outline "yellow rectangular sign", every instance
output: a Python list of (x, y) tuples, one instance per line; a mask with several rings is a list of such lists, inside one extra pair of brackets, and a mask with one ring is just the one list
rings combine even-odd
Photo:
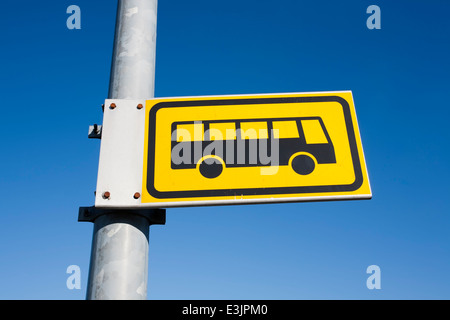
[(239, 96), (196, 97), (154, 99), (146, 101), (146, 108), (142, 204), (157, 205), (161, 207), (279, 202), (349, 199), (371, 199), (371, 190), (351, 91), (343, 92), (274, 94)]

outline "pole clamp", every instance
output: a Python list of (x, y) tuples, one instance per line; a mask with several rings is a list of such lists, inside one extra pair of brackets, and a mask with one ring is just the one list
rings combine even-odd
[(165, 225), (166, 221), (166, 209), (140, 209), (106, 208), (98, 208), (94, 206), (89, 207), (80, 207), (79, 209), (78, 222), (94, 222), (96, 218), (102, 215), (106, 214), (121, 213), (134, 214), (145, 217), (149, 221), (150, 225)]

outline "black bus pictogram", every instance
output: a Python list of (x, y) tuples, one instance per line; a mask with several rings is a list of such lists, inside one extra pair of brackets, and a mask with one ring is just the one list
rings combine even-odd
[(223, 171), (237, 167), (291, 166), (294, 172), (300, 175), (307, 175), (312, 173), (318, 164), (336, 163), (334, 147), (327, 130), (321, 117), (296, 117), (294, 118), (245, 119), (234, 120), (186, 121), (172, 123), (172, 142), (171, 169), (191, 169), (198, 168), (199, 172), (206, 178), (217, 178)]

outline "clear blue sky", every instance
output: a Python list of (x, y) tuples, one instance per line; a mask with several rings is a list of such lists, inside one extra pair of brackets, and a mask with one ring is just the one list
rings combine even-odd
[[(150, 232), (148, 299), (450, 299), (449, 139), (450, 45), (449, 0), (350, 1), (252, 0), (159, 0), (155, 96), (180, 96), (352, 90), (373, 192), (373, 200), (168, 209), (166, 226), (152, 226)], [(87, 139), (88, 125), (102, 122), (101, 104), (107, 95), (117, 1), (28, 1), (4, 1), (0, 12), (1, 60), (0, 173), (0, 299), (85, 299), (93, 224), (77, 222), (78, 206), (93, 206), (100, 142)], [(82, 290), (68, 290), (66, 268), (73, 264), (81, 266)], [(68, 30), (66, 9), (71, 3), (81, 7), (81, 30)], [(381, 268), (381, 290), (368, 290), (366, 268), (373, 263)], [(381, 30), (368, 30), (366, 8), (372, 4), (381, 7)]]

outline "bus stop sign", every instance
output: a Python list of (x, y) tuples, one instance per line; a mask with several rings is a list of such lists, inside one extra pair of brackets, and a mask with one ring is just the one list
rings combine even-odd
[[(123, 131), (136, 131), (138, 144), (129, 154), (135, 153), (136, 161), (127, 162), (133, 176), (137, 176), (134, 189), (130, 188), (127, 195), (116, 196), (124, 200), (114, 200), (112, 191), (105, 198), (104, 191), (109, 187), (98, 180), (96, 206), (163, 207), (306, 201), (352, 199), (371, 199), (371, 190), (351, 91), (336, 92), (274, 94), (235, 96), (166, 98), (147, 100), (142, 106), (136, 123)], [(101, 175), (103, 143), (103, 135), (100, 160), (99, 179)], [(103, 128), (107, 135), (107, 126), (105, 113)], [(132, 190), (138, 190), (131, 201)], [(121, 192), (117, 182), (117, 193)], [(129, 141), (124, 148), (130, 148)], [(110, 170), (110, 176), (117, 174)]]

